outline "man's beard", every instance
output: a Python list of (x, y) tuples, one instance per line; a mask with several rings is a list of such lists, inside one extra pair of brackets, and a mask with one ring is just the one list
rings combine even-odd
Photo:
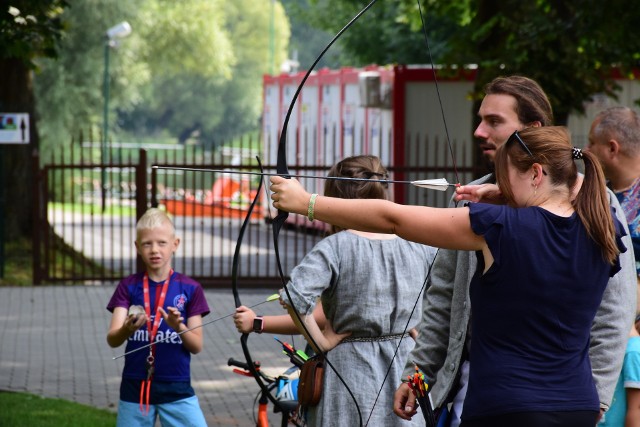
[(495, 163), (493, 159), (488, 156), (482, 156), (483, 158), (483, 162), (485, 165), (485, 166), (490, 173), (495, 173)]

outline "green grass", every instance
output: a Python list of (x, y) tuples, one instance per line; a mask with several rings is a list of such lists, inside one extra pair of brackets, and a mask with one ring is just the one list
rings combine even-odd
[(30, 394), (24, 393), (0, 392), (0, 417), (0, 426), (25, 427), (108, 427), (113, 427), (116, 423), (116, 414), (107, 410), (99, 409), (59, 399), (44, 398)]
[[(4, 274), (0, 281), (0, 286), (29, 286), (33, 285), (33, 251), (32, 242), (26, 238), (22, 238), (17, 240), (5, 243), (4, 251), (5, 255), (4, 264)], [(83, 265), (86, 270), (95, 274), (106, 274), (101, 266), (77, 252), (56, 235), (52, 240), (52, 248), (55, 258), (53, 269), (54, 276), (58, 273), (64, 271), (68, 271), (74, 266), (78, 268)], [(0, 426), (5, 425), (0, 422)]]
[(82, 214), (106, 215), (115, 216), (135, 216), (135, 206), (110, 205), (106, 206), (104, 214), (102, 211), (101, 207), (97, 205), (85, 204), (81, 203), (77, 204), (71, 203), (49, 202), (47, 208)]
[[(261, 150), (260, 131), (253, 131), (239, 137), (235, 138), (229, 142), (225, 143), (224, 146), (236, 148), (237, 147), (242, 147), (249, 148), (257, 150)], [(247, 146), (248, 142), (252, 142), (250, 146)]]
[[(24, 237), (16, 240), (4, 242), (4, 273), (0, 280), (0, 286), (33, 286), (33, 251), (32, 242)], [(58, 236), (52, 236), (50, 249), (55, 257), (53, 269), (53, 276), (58, 278), (58, 273), (83, 268), (87, 271), (87, 275), (102, 275), (109, 276), (110, 272), (105, 272), (102, 267), (75, 250), (67, 244)], [(50, 202), (48, 208), (69, 212), (99, 215), (103, 215), (99, 206), (68, 203), (58, 203)], [(135, 206), (121, 206), (113, 205), (106, 208), (104, 215), (127, 216), (135, 216)]]
[[(32, 277), (32, 247), (31, 242), (26, 239), (20, 239), (16, 241), (6, 242), (4, 248), (5, 259), (4, 260), (4, 277), (0, 279), (0, 285), (29, 286), (33, 284)], [(5, 425), (1, 423), (0, 425)]]

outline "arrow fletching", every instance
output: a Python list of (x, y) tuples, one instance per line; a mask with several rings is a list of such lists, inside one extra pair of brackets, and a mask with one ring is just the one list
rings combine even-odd
[(280, 298), (280, 294), (278, 293), (274, 293), (276, 294), (270, 295), (270, 296), (266, 298), (266, 302), (269, 302), (277, 300)]
[(444, 178), (440, 178), (438, 179), (432, 179), (412, 181), (411, 184), (419, 187), (431, 189), (439, 191), (444, 191), (450, 186), (455, 186), (455, 184), (451, 184)]

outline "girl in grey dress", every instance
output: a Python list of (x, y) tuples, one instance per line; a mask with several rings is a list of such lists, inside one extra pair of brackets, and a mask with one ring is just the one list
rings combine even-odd
[[(360, 421), (354, 400), (337, 376), (336, 371), (344, 380), (354, 396), (362, 416), (362, 425), (377, 426), (398, 426), (425, 425), (423, 420), (405, 421), (393, 414), (393, 395), (400, 382), (403, 369), (415, 341), (407, 333), (417, 325), (421, 311), (421, 290), (436, 252), (432, 247), (406, 241), (394, 235), (361, 232), (350, 230), (333, 230), (334, 233), (317, 244), (291, 273), (291, 279), (287, 286), (291, 301), (284, 290), (280, 293), (295, 322), (296, 318), (291, 305), (300, 313), (302, 320), (313, 338), (310, 342), (325, 351), (332, 366), (325, 369), (322, 397), (318, 405), (307, 409), (308, 426), (359, 426)], [(342, 160), (331, 169), (329, 176), (377, 179), (387, 179), (387, 173), (376, 156), (356, 156)], [(348, 198), (387, 198), (387, 185), (379, 182), (328, 180), (325, 186), (325, 195)], [(322, 331), (312, 314), (318, 300), (321, 300), (327, 321)]]

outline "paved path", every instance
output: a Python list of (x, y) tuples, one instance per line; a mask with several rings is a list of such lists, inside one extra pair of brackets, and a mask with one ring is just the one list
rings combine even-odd
[[(48, 218), (56, 234), (77, 251), (114, 272), (117, 277), (129, 275), (136, 271), (135, 234), (135, 218), (84, 214), (76, 212), (51, 209)], [(177, 235), (181, 240), (173, 265), (175, 269), (193, 277), (231, 277), (232, 259), (235, 250), (242, 219), (177, 216), (173, 218)], [(240, 253), (241, 259), (238, 272), (241, 277), (278, 277), (273, 248), (272, 227), (262, 221), (253, 221), (246, 231)], [(279, 247), (283, 271), (290, 272), (322, 237), (284, 228), (279, 235)]]
[[(124, 346), (113, 350), (106, 344), (106, 335), (111, 315), (105, 308), (115, 288), (113, 284), (101, 286), (0, 287), (0, 389), (32, 393), (41, 396), (58, 398), (116, 411), (123, 359), (112, 359), (124, 353)], [(209, 426), (253, 426), (253, 403), (259, 388), (254, 379), (233, 374), (226, 361), (231, 357), (244, 360), (236, 329), (230, 316), (204, 326), (204, 351), (192, 358), (192, 381)], [(283, 373), (290, 365), (272, 336), (251, 334), (249, 341), (253, 358), (262, 362), (264, 371), (271, 374)], [(208, 322), (234, 312), (234, 304), (231, 290), (204, 290), (212, 313), (203, 320)], [(248, 306), (262, 301), (276, 290), (253, 290), (240, 290), (241, 301)], [(261, 314), (284, 314), (278, 302), (264, 303), (254, 309)], [(269, 414), (275, 425), (279, 425), (279, 414)], [(291, 337), (282, 337), (291, 343)]]

